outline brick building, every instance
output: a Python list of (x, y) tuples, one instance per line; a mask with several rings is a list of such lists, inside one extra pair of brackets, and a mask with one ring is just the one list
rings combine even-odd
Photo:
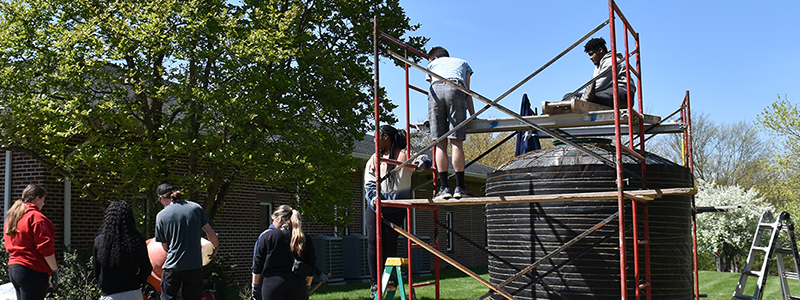
[[(21, 153), (6, 151), (0, 153), (0, 176), (3, 182), (0, 186), (4, 198), (3, 211), (15, 200), (19, 198), (23, 189), (30, 183), (42, 184), (48, 192), (47, 200), (42, 212), (55, 224), (57, 253), (64, 251), (66, 245), (78, 250), (90, 250), (100, 225), (105, 207), (93, 200), (80, 197), (80, 191), (72, 190), (71, 183), (49, 172), (46, 168), (28, 155)], [(228, 196), (225, 205), (212, 222), (215, 230), (219, 235), (220, 245), (218, 255), (228, 258), (228, 263), (233, 266), (232, 276), (240, 283), (247, 283), (249, 279), (253, 245), (257, 237), (270, 224), (269, 216), (273, 207), (291, 202), (294, 196), (292, 192), (284, 189), (269, 187), (253, 180), (238, 180)], [(485, 245), (486, 236), (485, 211), (484, 206), (440, 207), (439, 219), (481, 245)], [(467, 266), (480, 266), (488, 264), (486, 254), (458, 238), (452, 239), (446, 231), (439, 229), (438, 236), (441, 251)], [(347, 209), (352, 218), (351, 226), (338, 230), (345, 234), (365, 234), (362, 214), (365, 208), (362, 196), (362, 167), (359, 171), (348, 175), (352, 180), (352, 201)], [(468, 188), (477, 196), (483, 195), (486, 176), (493, 169), (476, 163), (466, 170)], [(410, 216), (413, 226), (410, 232), (422, 236), (433, 237), (432, 210), (415, 210)], [(432, 186), (424, 183), (432, 178), (430, 171), (413, 175), (412, 186), (417, 188), (412, 193), (413, 198), (432, 198)], [(374, 151), (373, 137), (368, 135), (361, 141), (357, 142), (353, 154), (364, 165)], [(332, 236), (337, 230), (333, 226), (308, 221), (303, 226), (309, 236), (321, 235)]]

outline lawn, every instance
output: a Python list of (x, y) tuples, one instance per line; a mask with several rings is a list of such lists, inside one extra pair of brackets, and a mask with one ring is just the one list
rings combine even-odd
[[(700, 287), (699, 288), (701, 294), (706, 294), (709, 296), (705, 299), (715, 300), (720, 299), (731, 299), (741, 274), (737, 273), (718, 272), (708, 271), (700, 271), (699, 278)], [(767, 280), (764, 294), (762, 299), (781, 299), (780, 283), (778, 276), (769, 276)], [(752, 295), (757, 281), (755, 277), (751, 277), (747, 283), (747, 288), (744, 294)], [(793, 295), (799, 291), (800, 287), (796, 290), (792, 290)]]
[[(455, 269), (444, 269), (442, 273), (440, 300), (453, 300), (474, 299), (486, 292), (487, 288), (475, 280)], [(716, 300), (723, 299), (727, 300), (731, 298), (741, 274), (706, 271), (700, 271), (700, 293), (709, 295), (705, 299)], [(368, 282), (359, 284), (337, 285), (323, 285), (311, 296), (309, 300), (336, 300), (369, 299)], [(780, 299), (780, 286), (778, 277), (770, 276), (767, 282), (766, 290), (763, 299)], [(416, 288), (417, 300), (429, 300), (434, 299), (434, 286)], [(472, 269), (477, 273), (488, 280), (488, 273), (486, 267)], [(749, 289), (746, 293), (752, 294), (752, 290), (755, 284), (755, 278), (751, 278), (748, 282)], [(414, 278), (415, 283), (429, 281), (432, 277)], [(800, 294), (800, 291), (793, 291), (793, 295)], [(399, 293), (395, 298), (399, 300)]]
[[(450, 268), (441, 270), (440, 293), (440, 300), (453, 300), (474, 299), (489, 290), (477, 281), (465, 274), (454, 268)], [(310, 300), (340, 300), (363, 299), (369, 299), (369, 283), (362, 283), (360, 284), (336, 285), (324, 285), (311, 295)], [(435, 286), (429, 286), (414, 289), (418, 300), (431, 299), (435, 299)], [(488, 274), (487, 267), (472, 268), (472, 270), (479, 274), (484, 278), (488, 280)], [(426, 282), (432, 280), (432, 276), (414, 278), (414, 283)], [(395, 298), (399, 300), (399, 292)]]

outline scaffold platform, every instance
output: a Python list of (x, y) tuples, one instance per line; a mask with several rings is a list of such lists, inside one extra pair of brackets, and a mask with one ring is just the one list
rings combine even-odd
[[(551, 115), (523, 116), (522, 118), (547, 129), (557, 129), (571, 136), (577, 137), (596, 136), (611, 136), (615, 135), (614, 118), (614, 110), (605, 110), (583, 113), (575, 113)], [(467, 133), (506, 132), (531, 130), (535, 129), (516, 118), (490, 118), (488, 119), (478, 119), (471, 121), (466, 124)], [(686, 129), (686, 124), (676, 120), (663, 121), (659, 116), (643, 114), (645, 134), (683, 133)], [(621, 134), (627, 135), (629, 131), (627, 126), (629, 114), (627, 109), (621, 109), (620, 113), (621, 123)], [(426, 123), (419, 123), (414, 126), (424, 131), (428, 130)], [(632, 126), (633, 134), (640, 134), (638, 126)], [(632, 123), (637, 124), (635, 117)]]
[[(445, 200), (421, 199), (383, 200), (382, 202), (383, 206), (402, 207), (413, 205), (446, 206), (474, 205), (497, 204), (522, 203), (569, 201), (593, 201), (614, 200), (618, 200), (618, 191), (613, 191), (584, 193), (562, 194), (534, 195), (516, 196), (504, 196), (496, 197), (488, 196)], [(669, 189), (654, 189), (625, 191), (624, 194), (626, 198), (635, 200), (648, 201), (671, 195), (693, 195), (697, 192), (695, 188), (671, 188)]]

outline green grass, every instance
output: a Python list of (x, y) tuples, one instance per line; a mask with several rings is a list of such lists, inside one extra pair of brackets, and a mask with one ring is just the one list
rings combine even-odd
[[(457, 270), (452, 268), (442, 270), (440, 286), (440, 300), (474, 299), (486, 292), (488, 289), (477, 281)], [(731, 298), (738, 282), (740, 274), (708, 271), (699, 271), (700, 293), (709, 295), (704, 299), (714, 300), (723, 299), (727, 300)], [(337, 285), (323, 285), (311, 296), (309, 300), (336, 300), (369, 299), (369, 283)], [(770, 276), (767, 281), (765, 294), (762, 299), (781, 299), (779, 278)], [(428, 300), (435, 299), (433, 286), (416, 288), (417, 300)], [(488, 280), (488, 274), (486, 266), (471, 269)], [(748, 280), (748, 288), (745, 293), (752, 294), (756, 281), (754, 277)], [(414, 282), (418, 283), (432, 280), (432, 277), (415, 277)], [(800, 295), (800, 288), (792, 291), (792, 295)], [(399, 293), (395, 298), (399, 300)]]
[[(701, 294), (706, 294), (709, 296), (705, 299), (715, 300), (720, 299), (731, 299), (741, 274), (739, 273), (716, 272), (710, 271), (699, 271), (699, 290)], [(769, 276), (766, 283), (764, 294), (762, 300), (773, 299), (781, 299), (780, 282), (778, 276)], [(747, 286), (745, 290), (745, 295), (752, 295), (756, 286), (757, 278), (752, 277), (748, 279)], [(790, 290), (793, 296), (800, 292), (800, 288)]]
[[(453, 268), (443, 269), (440, 274), (440, 300), (451, 300), (474, 299), (486, 292), (488, 288), (469, 276), (458, 270)], [(311, 295), (310, 300), (340, 300), (363, 299), (369, 299), (369, 283), (361, 283), (359, 284), (337, 285), (323, 285)], [(418, 300), (426, 300), (435, 299), (435, 286), (428, 286), (426, 287), (416, 288), (415, 292)], [(488, 274), (487, 267), (470, 268), (488, 281)], [(414, 283), (427, 282), (433, 280), (432, 276), (414, 277)], [(399, 293), (397, 293), (395, 299), (399, 299)]]

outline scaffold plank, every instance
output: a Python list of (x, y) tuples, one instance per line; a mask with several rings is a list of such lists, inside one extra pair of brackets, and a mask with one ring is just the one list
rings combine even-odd
[[(590, 126), (584, 127), (558, 128), (563, 132), (571, 136), (576, 137), (611, 136), (615, 135), (615, 129), (613, 125), (607, 126)], [(686, 129), (686, 124), (682, 123), (663, 123), (665, 124), (651, 125), (645, 125), (645, 134), (683, 133)], [(507, 131), (505, 127), (495, 128), (490, 130), (477, 125), (475, 126), (480, 129), (468, 129), (467, 133), (494, 132), (503, 132)], [(622, 124), (620, 130), (621, 134), (628, 135), (628, 125)], [(429, 128), (425, 127), (424, 123), (413, 124), (416, 128), (420, 128), (429, 133)], [(639, 126), (633, 126), (633, 134), (639, 134)], [(539, 138), (549, 138), (551, 137), (541, 134)], [(530, 130), (533, 128), (526, 128), (522, 130)], [(482, 122), (486, 120), (477, 120), (477, 122)]]
[[(576, 113), (552, 115), (527, 116), (523, 118), (545, 128), (562, 128), (592, 126), (614, 125), (614, 110), (606, 110), (604, 111), (594, 111), (586, 113)], [(466, 125), (467, 132), (470, 133), (530, 130), (530, 126), (515, 118), (494, 118), (492, 119), (477, 119), (470, 122)], [(660, 117), (651, 115), (644, 115), (645, 124), (655, 124), (660, 121)], [(621, 110), (621, 118), (620, 123), (627, 123), (628, 114), (626, 110)]]
[[(568, 201), (590, 201), (617, 200), (618, 195), (618, 191), (609, 191), (605, 192), (580, 193), (564, 194), (536, 195), (477, 197), (445, 200), (422, 199), (386, 200), (380, 202), (385, 206), (402, 207), (411, 205), (447, 206), (470, 205), (499, 204), (506, 203), (520, 203), (543, 202)], [(667, 189), (658, 189), (638, 190), (624, 191), (625, 197), (634, 198), (641, 200), (652, 200), (669, 195), (692, 195), (696, 193), (696, 188), (671, 188)]]
[[(613, 126), (606, 126), (602, 127), (596, 126), (591, 127), (563, 128), (560, 130), (574, 137), (599, 136), (612, 136), (615, 134), (615, 130)], [(686, 126), (682, 123), (669, 123), (665, 124), (659, 124), (650, 129), (650, 125), (645, 125), (646, 134), (680, 133), (684, 132)], [(628, 125), (623, 125), (620, 130), (622, 135), (628, 135)], [(639, 127), (634, 125), (633, 130), (634, 134), (639, 134)], [(549, 138), (546, 136), (542, 136), (542, 138)]]

